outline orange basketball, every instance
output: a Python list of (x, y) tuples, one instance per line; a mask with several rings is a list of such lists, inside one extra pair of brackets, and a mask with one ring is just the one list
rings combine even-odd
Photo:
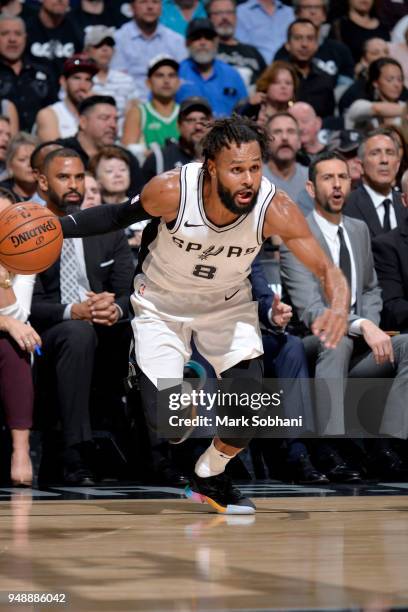
[(15, 204), (8, 207), (0, 213), (0, 263), (9, 271), (20, 274), (32, 274), (42, 272), (53, 264), (60, 255), (63, 241), (62, 229), (58, 218), (45, 207), (31, 202), (26, 202), (19, 204)]

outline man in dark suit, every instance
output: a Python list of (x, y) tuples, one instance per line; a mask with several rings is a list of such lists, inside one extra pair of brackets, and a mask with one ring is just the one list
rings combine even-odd
[[(381, 289), (384, 306), (382, 314), (382, 321), (385, 329), (398, 331), (408, 334), (408, 216), (401, 225), (390, 232), (379, 236), (372, 241), (375, 264)], [(403, 175), (401, 183), (402, 191), (402, 201), (405, 207), (408, 208), (408, 170)]]
[[(311, 165), (309, 171), (308, 191), (315, 201), (315, 209), (307, 218), (311, 230), (329, 257), (340, 266), (349, 282), (351, 293), (348, 333), (335, 349), (326, 349), (317, 337), (308, 336), (309, 351), (316, 353), (316, 415), (319, 432), (323, 435), (344, 435), (346, 431), (345, 406), (344, 399), (347, 378), (395, 378), (386, 400), (379, 434), (408, 438), (406, 419), (406, 399), (408, 391), (408, 337), (398, 336), (391, 338), (379, 328), (380, 316), (382, 306), (381, 293), (374, 268), (368, 229), (363, 222), (342, 215), (343, 206), (350, 189), (350, 179), (346, 160), (336, 153), (321, 154)], [(327, 307), (323, 294), (315, 280), (285, 247), (281, 255), (281, 275), (300, 318), (309, 329), (315, 317)], [(376, 458), (382, 477), (405, 477), (407, 474), (391, 447), (385, 443), (375, 446)], [(327, 461), (333, 460), (328, 452)]]
[(393, 191), (393, 187), (400, 163), (397, 144), (390, 131), (384, 128), (372, 131), (364, 138), (359, 148), (359, 154), (363, 167), (363, 184), (350, 193), (343, 211), (345, 215), (362, 220), (367, 224), (371, 238), (387, 232), (402, 225), (407, 215), (398, 192)]
[[(92, 438), (89, 409), (89, 402), (95, 363), (98, 358), (98, 380), (106, 382), (106, 389), (116, 389), (127, 372), (128, 351), (131, 333), (128, 317), (128, 297), (133, 275), (132, 255), (123, 232), (119, 231), (111, 235), (65, 240), (60, 259), (47, 270), (37, 276), (32, 305), (31, 321), (42, 337), (43, 356), (36, 360), (36, 383), (39, 397), (45, 401), (37, 402), (43, 415), (48, 408), (55, 420), (55, 400), (62, 427), (64, 447), (63, 456), (65, 482), (87, 486), (93, 483), (93, 477), (87, 465), (84, 450)], [(84, 195), (84, 167), (79, 155), (73, 150), (61, 148), (49, 153), (45, 160), (39, 182), (49, 210), (61, 217), (80, 208)], [(103, 353), (116, 356), (112, 359), (103, 359)]]

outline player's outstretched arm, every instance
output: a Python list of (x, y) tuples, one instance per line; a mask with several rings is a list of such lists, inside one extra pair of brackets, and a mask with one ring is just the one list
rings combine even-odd
[(302, 213), (293, 201), (283, 192), (278, 192), (268, 208), (265, 219), (264, 230), (265, 238), (277, 233), (282, 238), (286, 245), (299, 261), (309, 269), (319, 279), (330, 308), (326, 309), (314, 322), (312, 326), (313, 333), (318, 336), (327, 348), (334, 348), (345, 334), (347, 330), (350, 299), (350, 294), (348, 284), (340, 269), (331, 262), (312, 233)]
[(60, 219), (64, 238), (81, 237), (103, 234), (123, 229), (134, 223), (156, 217), (163, 217), (166, 222), (172, 221), (177, 215), (179, 200), (179, 172), (173, 171), (155, 177), (145, 185), (140, 195), (132, 196), (126, 203), (109, 205), (105, 204), (95, 207), (64, 217)]

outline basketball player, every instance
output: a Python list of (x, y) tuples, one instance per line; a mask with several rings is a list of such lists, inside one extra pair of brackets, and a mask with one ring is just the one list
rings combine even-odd
[[(192, 336), (199, 351), (211, 364), (219, 377), (262, 382), (261, 356), (263, 352), (256, 303), (252, 301), (250, 284), (247, 279), (252, 261), (259, 251), (264, 240), (274, 234), (280, 235), (290, 250), (319, 278), (330, 305), (314, 322), (313, 331), (330, 348), (334, 348), (345, 333), (350, 296), (347, 283), (340, 270), (330, 262), (311, 233), (301, 212), (285, 193), (278, 191), (262, 174), (262, 160), (268, 143), (262, 129), (247, 118), (234, 116), (215, 121), (203, 142), (204, 163), (189, 163), (179, 170), (167, 172), (152, 179), (138, 196), (121, 205), (103, 206), (62, 219), (64, 235), (70, 237), (102, 233), (118, 229), (144, 219), (154, 219), (144, 231), (140, 259), (131, 300), (135, 314), (132, 324), (136, 343), (136, 358), (143, 373), (155, 387), (159, 378), (182, 379), (183, 367), (191, 353), (190, 343)], [(255, 513), (255, 505), (235, 488), (223, 472), (227, 464), (250, 440), (216, 438), (197, 461), (190, 491), (202, 501), (208, 501), (219, 513)]]

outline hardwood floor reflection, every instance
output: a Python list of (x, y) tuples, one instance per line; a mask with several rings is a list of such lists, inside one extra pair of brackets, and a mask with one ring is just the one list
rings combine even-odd
[[(255, 516), (229, 517), (207, 514), (207, 508), (182, 500), (145, 500), (41, 501), (32, 503), (27, 491), (13, 496), (12, 502), (0, 502), (0, 592), (19, 591), (67, 592), (69, 610), (125, 611), (130, 610), (152, 611), (167, 610), (182, 612), (193, 611), (326, 608), (370, 607), (386, 610), (392, 605), (408, 606), (408, 497), (353, 497), (257, 499), (258, 512)], [(0, 603), (0, 610), (11, 609)]]

